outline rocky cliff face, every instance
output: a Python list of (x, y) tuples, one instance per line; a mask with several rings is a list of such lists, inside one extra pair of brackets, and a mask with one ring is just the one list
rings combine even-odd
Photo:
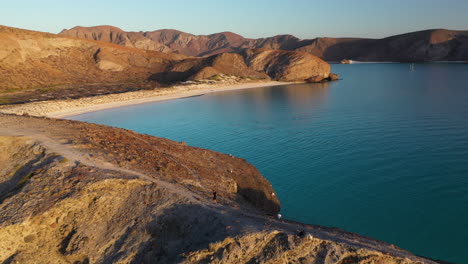
[[(261, 48), (305, 51), (328, 61), (339, 61), (346, 59), (361, 61), (392, 61), (411, 62), (434, 61), (468, 61), (468, 31), (459, 31), (438, 29), (415, 32), (379, 39), (341, 38), (319, 38), (302, 40), (290, 35), (281, 35), (268, 38), (256, 39), (249, 39), (233, 33), (226, 32), (209, 35), (195, 35), (173, 30), (159, 30), (151, 32), (125, 32), (119, 29), (101, 26), (88, 28), (78, 27), (62, 31), (62, 35), (105, 41), (123, 45), (131, 45), (126, 43), (135, 43), (143, 38), (157, 46), (155, 50), (149, 44), (146, 49), (168, 52), (175, 52), (192, 56), (206, 56), (226, 52), (240, 52), (244, 49), (252, 49)], [(116, 31), (120, 32), (124, 37), (116, 38)]]
[(261, 49), (256, 49), (254, 50), (246, 50), (242, 53), (248, 65), (255, 70), (265, 72), (273, 79), (287, 81), (298, 81), (296, 80), (304, 81), (309, 78), (319, 76), (322, 78), (328, 78), (330, 74), (330, 65), (324, 61), (313, 55), (304, 52)]
[[(211, 151), (188, 146), (182, 143), (140, 134), (127, 130), (79, 122), (0, 114), (0, 238), (0, 263), (7, 263), (391, 263), (435, 263), (388, 244), (337, 229), (302, 224), (289, 221), (279, 222), (270, 216), (279, 211), (279, 203), (271, 186), (254, 167), (241, 159)], [(212, 191), (217, 191), (217, 204), (212, 201)]]

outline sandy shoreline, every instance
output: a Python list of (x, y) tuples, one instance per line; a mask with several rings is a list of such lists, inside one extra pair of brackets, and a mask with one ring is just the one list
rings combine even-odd
[(242, 83), (234, 82), (228, 82), (212, 84), (200, 84), (177, 86), (167, 88), (129, 92), (125, 93), (104, 95), (84, 98), (36, 102), (18, 105), (9, 105), (0, 107), (0, 112), (6, 113), (23, 114), (27, 114), (35, 116), (43, 116), (57, 118), (64, 118), (70, 116), (107, 109), (152, 102), (181, 98), (201, 95), (213, 92), (272, 86), (291, 84), (286, 82), (269, 81), (267, 82), (246, 82)]

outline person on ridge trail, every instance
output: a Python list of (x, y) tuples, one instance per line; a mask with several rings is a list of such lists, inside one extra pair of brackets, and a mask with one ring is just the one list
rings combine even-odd
[(216, 203), (217, 203), (217, 192), (215, 191), (213, 191), (213, 202)]

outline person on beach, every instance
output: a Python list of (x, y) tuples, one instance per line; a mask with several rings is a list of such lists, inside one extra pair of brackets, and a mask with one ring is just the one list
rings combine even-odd
[(277, 220), (282, 221), (282, 215), (283, 214), (279, 213), (277, 215)]
[(216, 203), (217, 203), (217, 192), (215, 191), (213, 191), (213, 202)]

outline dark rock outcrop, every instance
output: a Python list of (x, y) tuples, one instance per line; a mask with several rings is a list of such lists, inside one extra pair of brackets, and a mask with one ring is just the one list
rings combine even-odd
[(306, 79), (305, 82), (310, 83), (317, 83), (321, 82), (325, 80), (325, 77), (323, 76), (317, 75)]
[(305, 80), (305, 82), (310, 83), (317, 83), (322, 82), (335, 81), (339, 80), (339, 75), (332, 73), (330, 73), (328, 77), (325, 77), (320, 75), (316, 75)]

